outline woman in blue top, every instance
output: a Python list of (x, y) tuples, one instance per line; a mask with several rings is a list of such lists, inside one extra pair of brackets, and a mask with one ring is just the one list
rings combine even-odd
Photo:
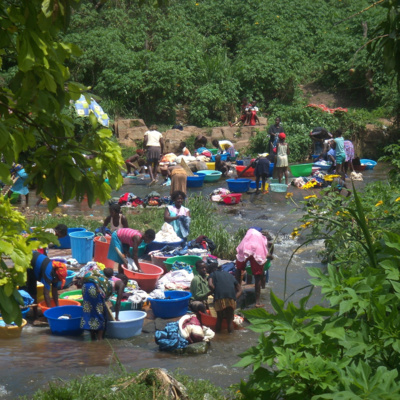
[(335, 133), (335, 137), (334, 142), (335, 142), (336, 160), (336, 173), (341, 175), (342, 179), (345, 180), (344, 168), (343, 168), (346, 157), (346, 154), (344, 148), (344, 139), (342, 136), (342, 132), (339, 128)]

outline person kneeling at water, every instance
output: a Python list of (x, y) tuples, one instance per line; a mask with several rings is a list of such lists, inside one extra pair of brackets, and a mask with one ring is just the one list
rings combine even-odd
[(108, 278), (112, 285), (113, 292), (117, 294), (117, 298), (115, 306), (115, 320), (119, 322), (119, 315), (122, 298), (124, 290), (128, 283), (128, 278), (123, 274), (118, 274), (114, 277), (114, 270), (111, 268), (105, 268), (103, 271), (104, 275)]
[[(65, 264), (57, 261), (53, 261), (44, 255), (34, 250), (31, 262), (31, 268), (28, 268), (27, 273), (27, 283), (26, 290), (34, 300), (34, 304), (37, 304), (37, 281), (41, 282), (44, 286), (43, 293), (47, 307), (51, 307), (50, 286), (52, 290), (52, 295), (55, 305), (59, 307), (58, 296), (58, 287), (57, 289), (58, 282), (61, 282), (63, 288), (67, 275), (67, 268)], [(37, 319), (37, 307), (33, 307), (34, 319)]]
[(140, 267), (138, 259), (138, 248), (142, 241), (142, 240), (147, 244), (152, 242), (155, 238), (155, 231), (149, 228), (143, 235), (140, 231), (128, 228), (122, 228), (112, 233), (111, 241), (107, 258), (113, 261), (118, 263), (118, 272), (123, 274), (122, 263), (125, 263), (125, 260), (121, 259), (120, 253), (126, 257), (129, 257), (130, 253), (130, 247), (132, 247), (132, 257), (139, 271), (137, 272), (143, 272)]
[(216, 331), (218, 334), (221, 330), (222, 322), (224, 318), (227, 320), (229, 333), (233, 333), (234, 327), (233, 321), (234, 319), (234, 311), (236, 307), (236, 299), (239, 298), (242, 293), (242, 288), (234, 276), (220, 269), (219, 270), (216, 265), (210, 267), (208, 282), (210, 288), (214, 294), (214, 299), (215, 309), (217, 313)]
[(191, 283), (190, 288), (190, 292), (192, 295), (191, 300), (189, 306), (192, 311), (196, 313), (200, 312), (205, 313), (207, 312), (207, 300), (209, 295), (212, 294), (206, 278), (207, 276), (207, 266), (205, 262), (201, 260), (196, 262), (196, 269), (199, 275), (195, 275)]

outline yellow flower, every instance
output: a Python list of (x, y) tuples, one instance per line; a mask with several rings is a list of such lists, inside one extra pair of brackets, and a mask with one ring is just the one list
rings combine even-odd
[(384, 213), (388, 214), (388, 210), (384, 210)]
[(260, 24), (257, 22), (255, 22), (255, 24)]
[(306, 227), (312, 224), (311, 223), (310, 221), (309, 221), (305, 223)]
[(277, 14), (276, 18), (280, 18), (279, 14), (278, 16)]
[(317, 198), (317, 196), (315, 195), (308, 195), (310, 196), (305, 196), (304, 199)]
[(299, 236), (298, 230), (296, 229), (295, 228), (291, 234), (292, 239), (294, 239), (298, 236)]
[(400, 197), (399, 197), (395, 199), (395, 203), (396, 202), (400, 201)]
[(293, 197), (293, 193), (291, 192), (287, 192), (286, 196), (284, 197), (287, 199), (288, 199), (292, 197)]
[(196, 6), (200, 5), (198, 4), (200, 3), (195, 3)]
[(377, 207), (383, 204), (383, 201), (381, 200), (379, 201), (378, 202), (375, 206), (376, 207)]
[(338, 211), (336, 212), (336, 216), (338, 216), (342, 214), (340, 213), (342, 212)]

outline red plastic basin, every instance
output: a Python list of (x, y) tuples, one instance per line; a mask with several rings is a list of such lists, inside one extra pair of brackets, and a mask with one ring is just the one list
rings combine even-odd
[(157, 281), (164, 272), (164, 270), (158, 266), (150, 263), (146, 263), (142, 262), (144, 263), (140, 263), (140, 266), (143, 272), (144, 273), (139, 273), (128, 270), (124, 266), (122, 267), (125, 275), (130, 279), (132, 279), (137, 282), (141, 289), (149, 293), (155, 289)]
[[(80, 306), (82, 305), (77, 301), (73, 300), (63, 299), (59, 298), (58, 303), (59, 301), (59, 306), (69, 306), (73, 305)], [(55, 300), (51, 299), (51, 307), (47, 307), (46, 301), (43, 301), (39, 303), (39, 307), (40, 307), (43, 313), (50, 308), (54, 307), (56, 306), (54, 301)]]
[[(240, 176), (242, 177), (254, 177), (254, 168), (252, 168), (250, 167), (245, 173)], [(238, 174), (239, 174), (247, 168), (246, 166), (236, 166), (236, 170)]]
[(229, 205), (232, 204), (237, 204), (241, 201), (242, 193), (231, 193), (233, 194), (229, 194), (223, 197), (222, 198), (224, 203)]

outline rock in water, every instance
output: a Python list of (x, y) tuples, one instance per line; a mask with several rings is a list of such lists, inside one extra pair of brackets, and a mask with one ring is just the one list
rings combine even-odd
[(186, 348), (180, 349), (175, 349), (172, 353), (179, 354), (206, 354), (208, 350), (209, 346), (209, 342), (206, 342), (202, 341), (204, 342), (199, 342), (188, 345)]

